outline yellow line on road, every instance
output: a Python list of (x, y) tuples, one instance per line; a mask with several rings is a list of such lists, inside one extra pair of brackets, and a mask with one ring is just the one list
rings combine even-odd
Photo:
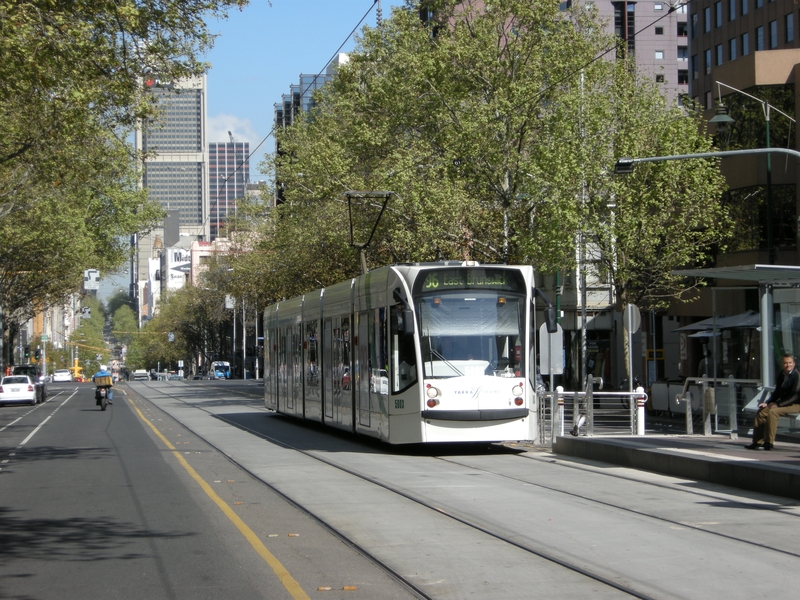
[(178, 462), (183, 466), (192, 478), (196, 481), (209, 497), (233, 523), (250, 543), (255, 550), (272, 569), (287, 590), (295, 600), (310, 600), (307, 595), (274, 555), (273, 556), (260, 540), (241, 518), (237, 515), (225, 501), (217, 495), (210, 485), (201, 477), (168, 440), (142, 413), (132, 400), (128, 400), (138, 415), (173, 453)]

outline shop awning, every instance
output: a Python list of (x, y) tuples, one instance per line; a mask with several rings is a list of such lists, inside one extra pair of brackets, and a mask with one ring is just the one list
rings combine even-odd
[(674, 331), (712, 331), (716, 326), (716, 329), (756, 328), (760, 327), (760, 314), (754, 311), (749, 310), (744, 313), (728, 317), (721, 314), (715, 318), (711, 317), (689, 325), (678, 328)]

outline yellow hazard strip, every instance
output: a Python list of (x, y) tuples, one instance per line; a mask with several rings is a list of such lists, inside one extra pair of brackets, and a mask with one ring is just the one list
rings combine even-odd
[(237, 515), (225, 501), (218, 496), (212, 488), (192, 467), (161, 432), (146, 418), (135, 404), (129, 399), (130, 403), (138, 415), (173, 453), (178, 462), (184, 467), (189, 474), (200, 486), (209, 497), (232, 522), (257, 552), (271, 568), (292, 597), (296, 600), (310, 600), (308, 596), (280, 562), (263, 544), (260, 540), (241, 518)]

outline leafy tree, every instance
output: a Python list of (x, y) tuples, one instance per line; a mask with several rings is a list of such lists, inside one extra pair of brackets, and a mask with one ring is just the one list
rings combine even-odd
[(69, 339), (68, 346), (74, 350), (80, 366), (84, 369), (84, 375), (91, 375), (99, 368), (100, 364), (107, 364), (110, 360), (110, 351), (106, 343), (104, 332), (106, 318), (102, 303), (93, 296), (86, 296), (83, 300), (83, 306), (89, 309), (89, 318), (79, 318), (77, 325)]
[[(163, 367), (177, 364), (177, 360), (184, 360), (186, 365), (195, 365), (199, 356), (206, 365), (214, 354), (222, 355), (228, 353), (227, 338), (231, 330), (229, 311), (224, 311), (224, 293), (216, 290), (205, 290), (191, 285), (172, 292), (162, 298), (157, 315), (143, 326), (141, 334), (134, 337), (128, 351), (126, 362), (139, 368), (155, 368), (159, 362)], [(169, 342), (168, 333), (174, 334), (174, 342)]]
[(245, 0), (165, 0), (158, 2), (87, 0), (80, 2), (64, 0), (0, 1), (0, 224), (0, 316), (11, 314), (20, 319), (80, 288), (82, 271), (87, 268), (112, 269), (123, 261), (127, 250), (124, 240), (132, 233), (149, 229), (161, 218), (161, 211), (137, 190), (138, 160), (124, 141), (136, 123), (157, 116), (153, 101), (142, 83), (149, 77), (169, 81), (203, 72), (208, 66), (198, 59), (213, 42), (204, 22), (224, 16), (227, 9), (246, 4)]
[(118, 307), (112, 316), (111, 320), (112, 334), (114, 338), (119, 344), (129, 346), (132, 340), (138, 332), (138, 325), (135, 314), (129, 305), (125, 304)]
[(106, 312), (113, 316), (117, 311), (117, 310), (123, 306), (127, 306), (131, 309), (133, 303), (128, 292), (122, 289), (118, 289), (108, 300), (106, 304)]
[[(318, 98), (314, 109), (278, 136), (279, 151), (272, 164), (286, 200), (265, 227), (263, 248), (275, 287), (293, 292), (338, 280), (357, 271), (354, 249), (350, 248), (348, 210), (341, 193), (348, 189), (396, 190), (368, 252), (371, 264), (443, 258), (476, 258), (484, 261), (532, 263), (545, 272), (574, 267), (579, 238), (590, 244), (590, 260), (614, 282), (620, 302), (635, 301), (658, 307), (683, 290), (682, 282), (668, 274), (672, 268), (704, 260), (709, 250), (723, 241), (728, 219), (718, 203), (723, 183), (712, 161), (688, 161), (647, 166), (628, 179), (613, 178), (608, 172), (619, 155), (646, 156), (707, 150), (712, 146), (695, 117), (666, 106), (657, 88), (640, 79), (627, 63), (596, 60), (613, 43), (590, 11), (560, 12), (556, 4), (520, 0), (491, 0), (484, 2), (427, 2), (436, 16), (433, 26), (421, 24), (415, 11), (398, 11), (380, 28), (366, 31), (360, 47)], [(375, 200), (357, 204), (353, 224), (357, 236), (365, 238), (378, 215)]]
[[(619, 305), (640, 304), (647, 308), (662, 308), (688, 290), (685, 279), (670, 274), (673, 269), (693, 265), (704, 265), (725, 243), (731, 229), (728, 214), (720, 199), (726, 187), (715, 160), (684, 160), (639, 164), (631, 175), (612, 176), (587, 162), (587, 168), (581, 170), (585, 187), (582, 197), (583, 230), (587, 248), (587, 259), (614, 287)], [(702, 133), (703, 124), (699, 115), (668, 107), (656, 88), (620, 63), (605, 89), (606, 101), (595, 106), (599, 119), (587, 122), (582, 147), (608, 165), (618, 156), (650, 157), (698, 153), (713, 150), (711, 139)]]

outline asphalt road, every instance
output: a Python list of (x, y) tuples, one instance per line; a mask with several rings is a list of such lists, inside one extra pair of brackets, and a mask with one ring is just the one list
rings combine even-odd
[(324, 598), (406, 598), (412, 595), (395, 580), (237, 465), (148, 402), (118, 387), (113, 406), (104, 412), (94, 405), (92, 384), (51, 384), (49, 402), (32, 407), (0, 406), (0, 597), (18, 599), (206, 599), (303, 598), (324, 593)]

